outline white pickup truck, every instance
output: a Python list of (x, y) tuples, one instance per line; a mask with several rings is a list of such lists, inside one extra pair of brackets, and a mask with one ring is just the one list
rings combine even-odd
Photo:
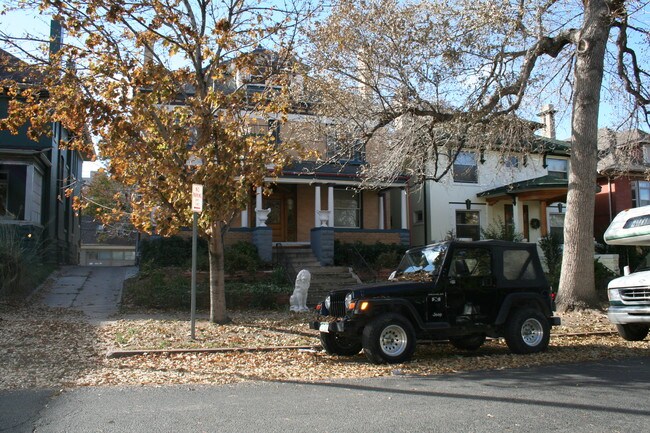
[[(628, 341), (637, 341), (645, 339), (648, 334), (650, 325), (650, 255), (649, 253), (631, 274), (629, 267), (625, 267), (623, 276), (610, 281), (608, 288), (609, 307), (607, 312), (609, 321), (615, 324), (620, 335)], [(650, 246), (650, 205), (621, 211), (613, 220), (604, 235), (605, 242), (611, 245)]]

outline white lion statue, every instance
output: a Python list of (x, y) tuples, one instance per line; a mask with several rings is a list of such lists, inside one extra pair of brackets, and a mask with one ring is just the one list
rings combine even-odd
[(311, 279), (311, 275), (309, 271), (303, 268), (298, 274), (296, 278), (294, 291), (290, 298), (290, 311), (295, 312), (305, 312), (310, 311), (306, 305), (308, 291)]

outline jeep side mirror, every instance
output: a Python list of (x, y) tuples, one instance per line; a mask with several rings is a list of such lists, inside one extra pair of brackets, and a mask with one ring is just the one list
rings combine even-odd
[(396, 275), (396, 271), (394, 271), (389, 275), (388, 280), (391, 281), (395, 280)]
[(631, 266), (628, 265), (624, 266), (623, 271), (623, 275), (626, 276), (630, 274), (631, 273), (630, 271), (630, 267)]

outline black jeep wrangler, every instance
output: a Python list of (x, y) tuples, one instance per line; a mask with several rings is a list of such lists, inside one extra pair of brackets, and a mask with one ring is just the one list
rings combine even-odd
[(560, 325), (560, 319), (553, 316), (551, 290), (542, 269), (535, 244), (489, 240), (472, 242), (449, 241), (412, 249), (406, 252), (398, 268), (387, 283), (359, 286), (333, 291), (315, 308), (322, 320), (310, 323), (310, 329), (319, 329), (322, 346), (328, 354), (348, 356), (358, 354), (362, 349), (369, 360), (375, 363), (398, 363), (412, 358), (417, 340), (447, 340), (457, 348), (476, 351), (488, 337), (504, 337), (511, 352), (523, 354), (539, 352), (548, 349), (550, 326)]

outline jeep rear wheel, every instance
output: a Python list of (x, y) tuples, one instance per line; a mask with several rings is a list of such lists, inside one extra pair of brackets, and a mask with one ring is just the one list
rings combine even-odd
[(648, 334), (649, 330), (648, 325), (638, 324), (617, 324), (616, 326), (619, 334), (622, 338), (628, 341), (640, 341), (645, 339)]
[(320, 332), (320, 338), (321, 344), (328, 355), (352, 356), (358, 354), (362, 348), (361, 343), (358, 339), (354, 339), (340, 335), (330, 333)]
[(484, 343), (486, 339), (486, 335), (469, 335), (471, 336), (458, 337), (454, 337), (449, 339), (450, 342), (455, 348), (463, 350), (472, 351), (478, 350)]
[(408, 320), (399, 314), (390, 313), (379, 316), (373, 320), (364, 328), (362, 336), (362, 344), (364, 353), (370, 361), (377, 364), (386, 363), (391, 364), (405, 362), (411, 358), (415, 349), (416, 338), (414, 328)]
[(511, 352), (518, 354), (527, 354), (545, 351), (548, 347), (550, 336), (550, 326), (547, 319), (542, 313), (537, 310), (531, 309), (521, 309), (513, 312), (507, 322), (504, 336), (507, 344)]

